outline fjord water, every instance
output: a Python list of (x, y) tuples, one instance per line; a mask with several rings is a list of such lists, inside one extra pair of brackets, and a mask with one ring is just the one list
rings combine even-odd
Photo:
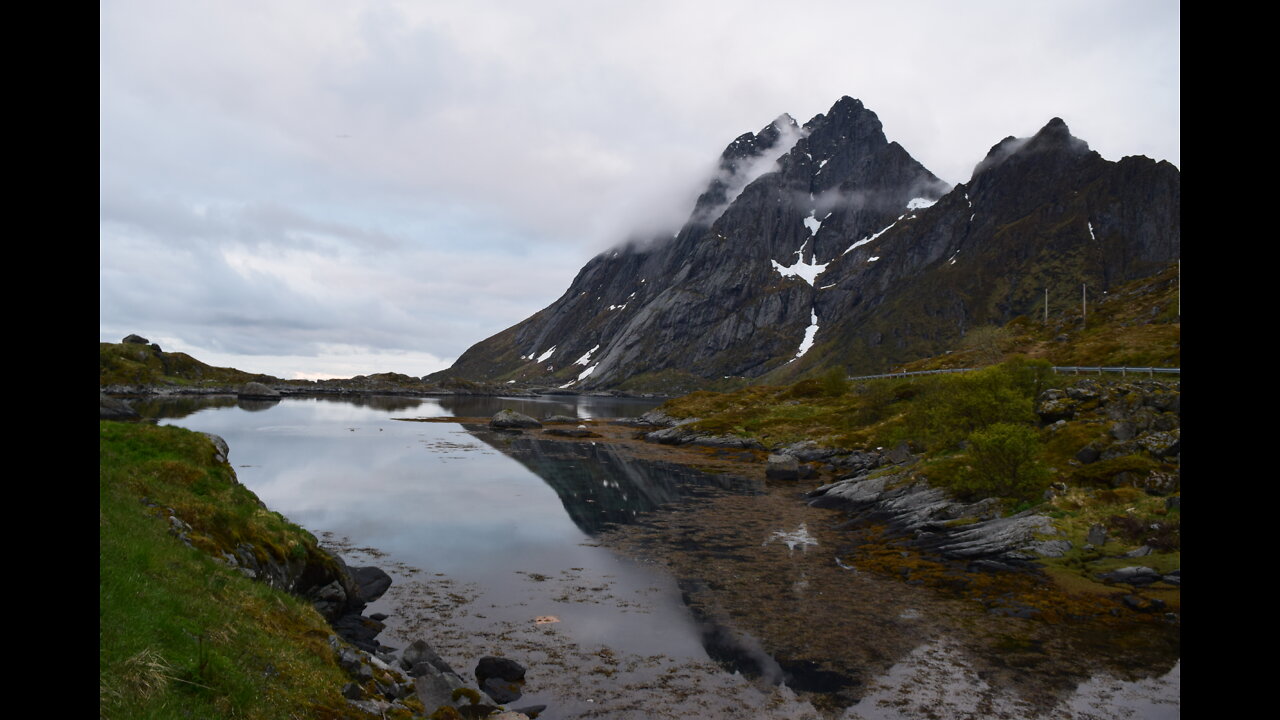
[[(592, 654), (600, 648), (628, 657), (664, 657), (669, 664), (696, 663), (701, 671), (715, 670), (700, 642), (699, 630), (670, 577), (593, 543), (592, 533), (607, 521), (616, 522), (678, 498), (686, 486), (676, 474), (600, 472), (602, 466), (622, 470), (620, 461), (592, 451), (592, 446), (567, 444), (568, 455), (511, 451), (559, 478), (556, 489), (520, 462), (488, 445), (512, 440), (479, 427), (443, 422), (404, 422), (403, 418), (486, 417), (507, 407), (541, 418), (555, 413), (587, 418), (638, 416), (658, 401), (571, 397), (562, 399), (365, 397), (353, 399), (290, 398), (279, 401), (154, 401), (135, 405), (161, 422), (219, 435), (227, 441), (237, 477), (269, 507), (334, 545), (350, 565), (378, 565), (394, 576), (392, 591), (365, 611), (390, 615), (380, 641), (399, 649), (418, 636), (428, 639), (465, 676), (480, 654), (505, 654), (530, 666), (530, 682), (519, 704), (548, 703), (547, 718), (568, 717), (593, 709), (592, 697), (568, 697), (539, 682), (539, 657), (522, 657), (518, 647), (535, 648), (543, 642), (558, 649), (531, 653), (572, 673), (573, 652)], [(663, 667), (633, 668), (639, 681)]]
[[(853, 708), (826, 707), (826, 718), (935, 717), (939, 709), (963, 714), (1003, 707), (1013, 717), (1042, 717), (974, 673), (972, 656), (947, 629), (926, 631), (942, 615), (909, 588), (843, 569), (828, 549), (841, 542), (818, 516), (788, 495), (768, 497), (749, 482), (623, 458), (608, 445), (548, 441), (534, 434), (512, 435), (454, 422), (407, 422), (422, 418), (485, 417), (508, 407), (539, 418), (556, 413), (584, 418), (637, 416), (657, 402), (600, 398), (289, 398), (279, 401), (248, 401), (224, 397), (134, 402), (145, 416), (225, 438), (237, 476), (271, 508), (311, 531), (353, 565), (377, 565), (393, 575), (392, 590), (365, 611), (389, 615), (380, 642), (399, 649), (421, 636), (466, 677), (482, 654), (509, 656), (530, 668), (524, 697), (511, 705), (549, 704), (544, 718), (820, 717), (803, 697), (724, 669), (757, 667), (756, 677), (780, 674), (778, 665), (749, 634), (690, 611), (689, 598), (747, 573), (746, 555), (761, 555), (779, 567), (758, 584), (761, 598), (773, 598), (775, 618), (790, 615), (797, 632), (823, 627), (874, 654), (887, 654), (887, 672), (843, 677)], [(600, 542), (607, 525), (661, 516), (660, 506), (693, 505), (714, 494), (734, 507), (721, 528), (703, 528), (727, 544), (717, 567), (678, 568), (646, 565)], [(1178, 717), (1179, 665), (1160, 678), (1132, 681), (1097, 675), (1044, 717)], [(814, 552), (770, 540), (805, 528), (824, 537)], [(841, 628), (846, 615), (864, 618), (853, 632)]]

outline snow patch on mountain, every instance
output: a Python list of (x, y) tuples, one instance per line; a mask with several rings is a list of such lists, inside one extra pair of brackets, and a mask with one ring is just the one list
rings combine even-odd
[(772, 267), (784, 277), (793, 276), (801, 278), (812, 286), (817, 276), (824, 271), (829, 263), (819, 264), (804, 263), (802, 257), (809, 240), (807, 240), (795, 254), (797, 258), (795, 263), (790, 266), (784, 266), (775, 260), (770, 260)]
[(599, 349), (600, 345), (598, 344), (585, 353), (577, 360), (572, 364), (582, 365), (586, 365), (589, 363), (591, 355), (597, 350)]
[(869, 236), (850, 245), (842, 254), (843, 255), (860, 246), (871, 242), (889, 230), (906, 217), (906, 213), (898, 217), (893, 223), (879, 231)]
[(810, 230), (810, 235), (812, 236), (816, 234), (822, 224), (821, 220), (815, 219), (816, 211), (811, 211), (810, 215), (803, 220), (803, 224)]
[(811, 323), (806, 329), (804, 337), (795, 356), (787, 362), (792, 362), (807, 353), (814, 343), (814, 339), (819, 328), (818, 321), (816, 314), (816, 309), (811, 309)]

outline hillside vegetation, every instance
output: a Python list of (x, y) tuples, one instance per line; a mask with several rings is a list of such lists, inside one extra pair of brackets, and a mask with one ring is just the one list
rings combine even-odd
[[(659, 408), (674, 417), (699, 419), (682, 427), (694, 432), (750, 438), (772, 449), (800, 441), (841, 449), (907, 448), (917, 455), (909, 474), (966, 501), (996, 498), (1009, 513), (1033, 508), (1049, 517), (1074, 550), (1044, 563), (1080, 576), (1091, 576), (1135, 561), (1120, 559), (1124, 553), (1150, 551), (1140, 563), (1165, 572), (1180, 567), (1179, 381), (1175, 380), (1083, 378), (1051, 373), (1049, 361), (1018, 356), (978, 371), (849, 382), (839, 370), (787, 386), (753, 386), (726, 393), (700, 391), (669, 401)], [(1106, 530), (1106, 542), (1089, 541), (1089, 532), (1096, 524)]]
[[(174, 427), (104, 422), (100, 423), (100, 717), (104, 718), (363, 718), (339, 693), (350, 678), (337, 664), (329, 639), (333, 631), (311, 605), (213, 560), (220, 549), (244, 542), (290, 557), (316, 552), (316, 538), (263, 506), (255, 495), (241, 484), (206, 436)], [(179, 531), (190, 544), (179, 541)]]
[(104, 343), (100, 344), (100, 386), (115, 385), (150, 385), (207, 386), (238, 385), (253, 381), (267, 383), (280, 382), (277, 378), (267, 375), (250, 373), (235, 369), (210, 366), (184, 353), (162, 351), (158, 345), (135, 342)]

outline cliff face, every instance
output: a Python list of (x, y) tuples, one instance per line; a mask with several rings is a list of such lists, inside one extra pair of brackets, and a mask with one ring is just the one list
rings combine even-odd
[(994, 146), (966, 184), (950, 188), (885, 136), (876, 114), (848, 96), (801, 127), (785, 114), (760, 131), (737, 137), (722, 153), (718, 172), (698, 200), (689, 220), (674, 237), (618, 247), (590, 260), (560, 299), (525, 321), (473, 346), (443, 375), (493, 381), (522, 380), (582, 389), (645, 384), (673, 374), (684, 378), (761, 377), (785, 379), (833, 365), (868, 372), (945, 350), (970, 328), (1037, 311), (1046, 287), (1061, 304), (1084, 283), (1098, 290), (1156, 272), (1180, 255), (1180, 173), (1171, 165), (1137, 157), (1109, 163), (1054, 119), (1032, 138), (1007, 138)]

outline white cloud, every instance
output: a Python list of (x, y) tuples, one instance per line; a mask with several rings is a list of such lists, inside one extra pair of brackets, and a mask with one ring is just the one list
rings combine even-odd
[[(100, 7), (100, 137), (102, 329), (151, 327), (242, 347), (296, 342), (282, 327), (302, 328), (309, 348), (326, 336), (366, 336), (370, 347), (448, 357), (554, 301), (588, 257), (635, 232), (657, 232), (683, 221), (724, 144), (786, 111), (802, 123), (846, 94), (860, 99), (881, 117), (886, 133), (947, 182), (963, 182), (991, 145), (1007, 135), (1030, 135), (1055, 115), (1108, 159), (1139, 153), (1179, 163), (1179, 9), (1169, 2), (923, 2), (910, 6), (864, 2), (675, 2), (612, 5), (566, 0), (546, 3), (264, 0), (259, 2), (120, 0)], [(225, 318), (253, 319), (262, 329), (258, 335)]]

